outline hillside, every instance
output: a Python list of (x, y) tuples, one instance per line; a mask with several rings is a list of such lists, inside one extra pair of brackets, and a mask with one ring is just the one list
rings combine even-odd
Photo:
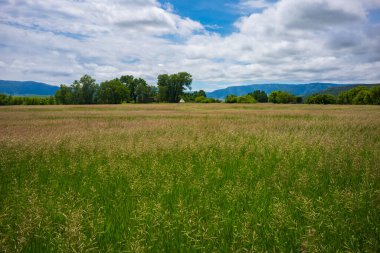
[(320, 94), (330, 94), (335, 96), (339, 95), (339, 93), (347, 91), (354, 88), (358, 86), (365, 86), (369, 88), (380, 85), (380, 84), (358, 84), (354, 85), (349, 85), (345, 86), (331, 87), (325, 90), (318, 92)]
[(239, 96), (244, 95), (251, 92), (255, 90), (263, 90), (268, 94), (274, 91), (279, 90), (288, 92), (293, 94), (297, 96), (304, 96), (308, 94), (318, 93), (329, 88), (336, 87), (346, 87), (342, 84), (326, 83), (309, 83), (307, 84), (256, 84), (244, 86), (235, 86), (213, 91), (207, 93), (207, 97), (220, 99), (224, 99), (227, 95), (232, 94)]
[(0, 80), (0, 93), (4, 94), (22, 96), (36, 95), (37, 96), (48, 96), (56, 94), (54, 93), (60, 88), (57, 86), (53, 86), (45, 83), (30, 81), (14, 81)]

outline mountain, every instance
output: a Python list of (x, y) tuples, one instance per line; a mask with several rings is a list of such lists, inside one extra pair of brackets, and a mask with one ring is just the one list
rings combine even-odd
[(0, 80), (0, 93), (5, 94), (19, 96), (47, 96), (54, 95), (55, 93), (59, 88), (58, 86), (54, 86), (44, 83), (37, 82), (31, 81), (14, 81)]
[(320, 92), (329, 88), (336, 87), (342, 87), (347, 86), (343, 84), (327, 83), (309, 83), (307, 84), (256, 84), (244, 86), (237, 86), (229, 87), (224, 89), (214, 90), (216, 91), (206, 93), (207, 97), (211, 98), (224, 99), (228, 95), (233, 94), (239, 96), (246, 95), (246, 94), (256, 90), (262, 90), (269, 94), (273, 91), (277, 91), (278, 90), (288, 92), (293, 94), (297, 96), (305, 96), (311, 94)]
[(329, 88), (325, 90), (318, 92), (320, 94), (328, 94), (336, 96), (340, 94), (338, 93), (344, 92), (359, 86), (364, 86), (370, 89), (371, 88), (375, 86), (380, 86), (380, 84), (358, 84), (356, 85), (349, 85), (334, 87)]

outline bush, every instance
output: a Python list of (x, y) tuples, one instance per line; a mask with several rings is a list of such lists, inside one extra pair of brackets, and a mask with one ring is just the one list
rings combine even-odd
[(203, 103), (201, 102), (205, 100), (206, 99), (208, 99), (204, 96), (199, 96), (195, 98), (195, 102), (198, 103)]
[(198, 103), (219, 103), (222, 101), (212, 98), (208, 98), (204, 96), (199, 96), (195, 98), (195, 102)]
[(246, 95), (244, 96), (238, 97), (237, 99), (237, 103), (257, 103), (257, 101), (250, 95)]
[(251, 95), (247, 94), (248, 95), (237, 97), (239, 96), (233, 95), (228, 95), (225, 100), (226, 103), (257, 103), (257, 101)]
[(226, 103), (237, 103), (237, 100), (239, 98), (235, 95), (228, 95), (225, 100)]

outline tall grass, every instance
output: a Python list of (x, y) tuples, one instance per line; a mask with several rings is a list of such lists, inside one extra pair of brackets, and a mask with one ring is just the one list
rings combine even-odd
[(0, 107), (0, 252), (271, 252), (380, 252), (380, 107), (367, 106), (261, 105), (185, 105), (60, 106), (26, 107)]

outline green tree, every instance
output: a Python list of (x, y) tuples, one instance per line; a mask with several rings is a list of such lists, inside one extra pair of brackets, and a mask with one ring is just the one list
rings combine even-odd
[(153, 86), (147, 85), (147, 83), (146, 82), (138, 81), (137, 84), (135, 91), (136, 97), (136, 102), (141, 103), (147, 103), (154, 102), (157, 95), (157, 88)]
[(58, 105), (59, 104), (73, 104), (74, 102), (74, 96), (72, 88), (62, 84), (60, 87), (60, 88), (55, 94), (55, 99)]
[(158, 83), (158, 90), (159, 100), (163, 102), (176, 103), (180, 101), (181, 97), (184, 93), (185, 89), (191, 89), (192, 77), (189, 73), (185, 72), (181, 72), (179, 73), (170, 75), (166, 74), (159, 75), (157, 85)]
[(73, 94), (74, 98), (74, 104), (92, 104), (96, 103), (96, 94), (98, 87), (98, 86), (95, 81), (92, 77), (88, 75), (83, 75), (85, 76), (81, 77), (79, 81), (75, 80), (71, 87), (72, 89)]
[(328, 94), (317, 94), (310, 96), (306, 99), (306, 103), (311, 104), (335, 104), (336, 102), (336, 97), (332, 95)]
[(291, 103), (295, 103), (297, 102), (297, 98), (294, 95), (287, 92), (279, 91), (273, 91), (269, 96), (268, 100), (270, 101), (268, 102), (277, 103), (286, 104)]
[(371, 94), (369, 90), (361, 90), (360, 92), (356, 94), (356, 95), (352, 100), (352, 104), (363, 105), (373, 104), (372, 97), (371, 99)]
[[(140, 78), (136, 78), (131, 75), (126, 75), (128, 76), (122, 76), (120, 77), (120, 81), (127, 87), (130, 92), (130, 94), (132, 102), (136, 103), (141, 102), (146, 103), (147, 93), (150, 97), (152, 92), (154, 93), (155, 89), (151, 86), (148, 86), (148, 85), (144, 79)], [(147, 99), (152, 101), (152, 98)]]
[(10, 105), (10, 103), (11, 97), (4, 94), (0, 94), (0, 105)]
[(265, 91), (260, 90), (256, 90), (250, 93), (247, 94), (250, 95), (258, 102), (263, 103), (269, 102), (268, 101), (268, 97)]
[(371, 100), (374, 105), (380, 105), (380, 84), (379, 86), (375, 86), (370, 89), (370, 94)]
[(338, 95), (337, 102), (339, 104), (353, 104), (353, 101), (354, 99), (361, 91), (368, 90), (368, 88), (364, 86), (358, 86), (354, 88), (344, 92), (342, 92)]
[(123, 83), (128, 89), (130, 93), (130, 97), (133, 102), (136, 102), (136, 94), (135, 92), (137, 83), (135, 79), (132, 75), (123, 75), (125, 76), (121, 76), (120, 79), (121, 83)]
[(186, 101), (187, 102), (198, 102), (194, 100), (196, 100), (196, 98), (201, 97), (207, 98), (206, 92), (203, 90), (198, 90), (200, 91), (188, 92), (184, 92), (180, 97)]
[(113, 79), (113, 80), (102, 82), (99, 87), (98, 94), (97, 92), (98, 101), (99, 103), (110, 104), (119, 104), (123, 102), (126, 102), (130, 100), (130, 92), (128, 88), (118, 79)]

